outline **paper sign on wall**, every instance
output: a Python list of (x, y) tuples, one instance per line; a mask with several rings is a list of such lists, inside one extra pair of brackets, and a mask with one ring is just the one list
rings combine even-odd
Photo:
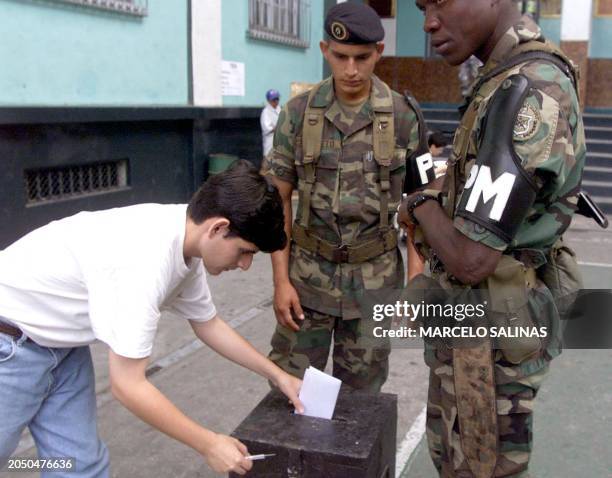
[(222, 95), (227, 96), (245, 96), (245, 64), (241, 62), (226, 61), (222, 61), (221, 70), (221, 81)]

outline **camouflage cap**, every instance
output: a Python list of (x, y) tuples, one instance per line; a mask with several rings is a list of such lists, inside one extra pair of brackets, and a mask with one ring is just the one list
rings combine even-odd
[(367, 5), (360, 3), (345, 2), (336, 5), (330, 8), (327, 13), (325, 21), (325, 30), (331, 39), (337, 42), (348, 44), (366, 44), (380, 42), (384, 37), (384, 31), (380, 18), (374, 9)]

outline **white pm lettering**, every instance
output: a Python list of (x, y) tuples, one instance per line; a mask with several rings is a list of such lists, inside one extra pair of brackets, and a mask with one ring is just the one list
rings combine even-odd
[(470, 176), (466, 184), (466, 188), (473, 187), (466, 205), (466, 210), (470, 212), (474, 212), (478, 204), (481, 194), (485, 204), (495, 197), (489, 218), (498, 221), (501, 219), (517, 176), (510, 173), (505, 172), (494, 181), (492, 180), (490, 167), (484, 165), (479, 168), (475, 164), (470, 172)]
[(417, 157), (416, 160), (422, 186), (428, 183), (428, 178), (427, 171), (433, 168), (434, 164), (433, 163), (433, 158), (430, 152), (424, 154)]

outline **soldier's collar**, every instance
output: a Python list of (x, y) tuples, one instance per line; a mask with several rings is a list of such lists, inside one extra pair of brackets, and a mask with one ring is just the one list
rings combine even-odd
[(526, 42), (534, 40), (544, 40), (540, 28), (528, 15), (523, 15), (520, 20), (507, 30), (498, 42), (486, 63), (481, 71), (482, 74), (485, 74), (509, 58), (513, 50), (519, 45)]
[[(381, 80), (377, 76), (373, 75), (369, 101), (372, 110), (376, 112), (385, 112), (389, 113), (393, 111), (393, 101), (392, 96), (388, 95)], [(320, 108), (327, 108), (332, 104), (335, 98), (333, 87), (333, 78), (329, 77), (317, 86), (318, 89), (310, 105), (311, 107)]]

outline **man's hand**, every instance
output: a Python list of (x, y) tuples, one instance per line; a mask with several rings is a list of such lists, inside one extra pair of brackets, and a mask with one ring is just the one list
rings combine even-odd
[(397, 222), (400, 227), (404, 229), (408, 232), (412, 232), (412, 237), (414, 237), (413, 232), (414, 234), (415, 225), (412, 220), (411, 216), (408, 213), (407, 206), (410, 200), (413, 195), (418, 194), (416, 192), (403, 198), (401, 203), (398, 208)]
[(299, 399), (299, 392), (303, 381), (279, 369), (279, 373), (272, 381), (274, 385), (280, 389), (280, 391), (286, 395), (294, 406), (298, 414), (302, 414), (304, 411), (304, 407), (302, 403)]
[(415, 238), (416, 227), (413, 225), (406, 227), (407, 239), (406, 243), (407, 249), (407, 275), (409, 281), (418, 275), (423, 273), (425, 260), (421, 255), (416, 247), (414, 242)]
[(279, 324), (295, 331), (299, 330), (300, 326), (295, 322), (294, 317), (300, 320), (304, 320), (304, 315), (302, 310), (297, 292), (290, 282), (283, 282), (276, 285), (274, 295), (274, 310), (276, 318)]
[[(439, 200), (440, 190), (436, 187), (416, 191), (407, 196), (403, 197), (402, 201), (398, 207), (397, 221), (399, 226), (407, 230), (416, 226), (413, 215), (408, 213), (408, 206), (410, 205), (414, 209), (420, 208), (424, 202), (416, 203), (414, 202), (420, 200), (418, 196), (423, 196), (428, 199), (434, 199), (439, 204)], [(439, 178), (429, 184), (438, 186), (441, 178)]]
[(224, 473), (234, 472), (244, 476), (252, 467), (252, 461), (245, 458), (249, 453), (246, 446), (236, 439), (222, 434), (217, 434), (210, 445), (203, 453), (209, 466), (218, 473)]

